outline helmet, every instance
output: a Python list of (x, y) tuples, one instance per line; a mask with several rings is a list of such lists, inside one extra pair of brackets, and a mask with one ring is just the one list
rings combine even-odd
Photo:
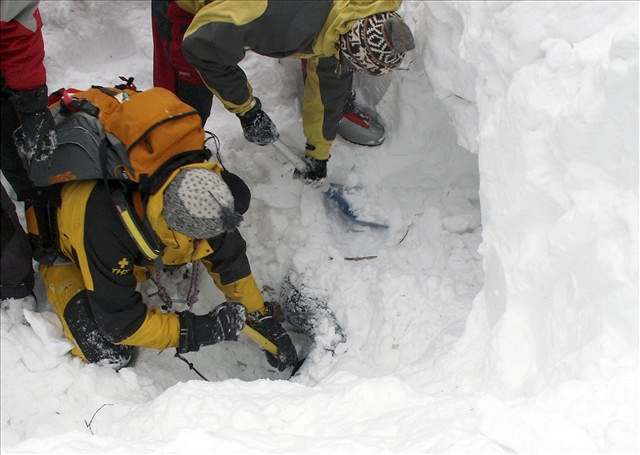
[(349, 32), (341, 35), (340, 40), (341, 56), (353, 69), (365, 71), (373, 75), (382, 75), (399, 66), (408, 50), (414, 49), (415, 45), (412, 33), (399, 15), (394, 12), (376, 14), (357, 20)]

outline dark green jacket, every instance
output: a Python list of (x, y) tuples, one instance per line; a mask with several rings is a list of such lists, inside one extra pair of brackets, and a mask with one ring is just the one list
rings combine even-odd
[(308, 60), (304, 96), (303, 117), (309, 155), (319, 159), (328, 159), (337, 124), (343, 114), (344, 102), (351, 88), (352, 73), (339, 69), (339, 37), (348, 31), (356, 20), (376, 13), (397, 10), (401, 0), (216, 0), (208, 2), (200, 0), (177, 0), (177, 5), (196, 15), (184, 36), (183, 51), (187, 60), (196, 67), (206, 84), (231, 113), (244, 114), (254, 105), (252, 88), (238, 64), (249, 50), (265, 56), (277, 58), (294, 57)]

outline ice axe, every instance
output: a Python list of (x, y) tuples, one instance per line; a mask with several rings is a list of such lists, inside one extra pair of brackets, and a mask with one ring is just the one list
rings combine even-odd
[[(279, 351), (276, 345), (269, 340), (257, 331), (246, 324), (241, 331), (253, 341), (272, 355), (276, 357), (279, 355)], [(179, 359), (189, 366), (189, 369), (194, 371), (199, 377), (206, 381), (210, 380), (197, 370), (193, 363), (181, 355), (178, 349), (176, 349), (175, 357)], [(304, 361), (304, 359), (297, 362), (293, 367), (290, 378), (296, 374)]]
[[(256, 330), (251, 327), (247, 323), (241, 331), (254, 342), (275, 357), (278, 357), (279, 353), (278, 347), (272, 342)], [(299, 359), (297, 363), (293, 367), (291, 373), (290, 378), (294, 376), (298, 371), (302, 365), (305, 359)]]
[(249, 326), (246, 323), (244, 327), (241, 331), (253, 341), (268, 352), (275, 357), (278, 357), (279, 351), (276, 345), (256, 330)]
[[(347, 199), (346, 194), (352, 189), (348, 188), (343, 185), (334, 183), (328, 183), (325, 187), (323, 194), (326, 200), (329, 201), (331, 206), (337, 208), (347, 220), (358, 225), (371, 228), (386, 229), (390, 226), (386, 224), (367, 220), (360, 218)], [(291, 151), (291, 149), (279, 139), (272, 143), (274, 149), (289, 161), (296, 169), (299, 173), (304, 174), (308, 166), (303, 159)]]

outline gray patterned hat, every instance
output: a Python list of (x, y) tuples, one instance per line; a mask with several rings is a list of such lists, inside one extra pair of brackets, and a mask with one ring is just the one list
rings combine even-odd
[(352, 68), (374, 75), (382, 75), (398, 67), (401, 63), (407, 51), (415, 48), (414, 38), (409, 28), (398, 14), (394, 12), (386, 12), (365, 17), (355, 22), (349, 32), (341, 35), (340, 40), (341, 55)]
[(171, 229), (196, 239), (209, 239), (236, 228), (242, 220), (242, 215), (234, 211), (234, 198), (229, 188), (220, 175), (213, 171), (205, 169), (185, 169), (180, 171), (166, 189), (164, 195), (163, 217)]

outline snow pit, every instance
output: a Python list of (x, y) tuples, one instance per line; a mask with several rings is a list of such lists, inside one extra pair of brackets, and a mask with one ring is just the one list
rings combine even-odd
[[(402, 12), (415, 33), (418, 46), (409, 69), (382, 80), (358, 79), (359, 97), (375, 107), (388, 128), (388, 139), (380, 148), (358, 148), (338, 139), (331, 155), (330, 181), (363, 187), (362, 211), (390, 222), (388, 231), (354, 230), (325, 206), (319, 192), (290, 179), (292, 168), (272, 150), (245, 143), (236, 119), (216, 104), (207, 127), (221, 137), (223, 164), (246, 179), (253, 191), (252, 206), (242, 228), (254, 274), (273, 296), (291, 269), (326, 296), (349, 338), (334, 354), (314, 350), (295, 381), (277, 380), (283, 376), (268, 369), (262, 356), (249, 341), (217, 345), (188, 356), (212, 382), (201, 381), (169, 352), (143, 351), (135, 366), (116, 372), (71, 359), (57, 320), (41, 297), (37, 311), (22, 310), (23, 302), (6, 302), (0, 318), (2, 451), (8, 453), (134, 453), (226, 451), (233, 453), (373, 453), (632, 452), (638, 450), (637, 381), (638, 312), (638, 7), (637, 3), (585, 2), (459, 3), (405, 1)], [(113, 7), (113, 2), (43, 1), (40, 8), (44, 19), (49, 88), (113, 83), (120, 74), (134, 75), (139, 88), (150, 87), (152, 53), (149, 2), (126, 2), (126, 9)], [(289, 144), (303, 144), (300, 109), (301, 80), (297, 61), (277, 61), (251, 55), (242, 63), (265, 107)], [(223, 299), (203, 275), (196, 312), (204, 312)]]

